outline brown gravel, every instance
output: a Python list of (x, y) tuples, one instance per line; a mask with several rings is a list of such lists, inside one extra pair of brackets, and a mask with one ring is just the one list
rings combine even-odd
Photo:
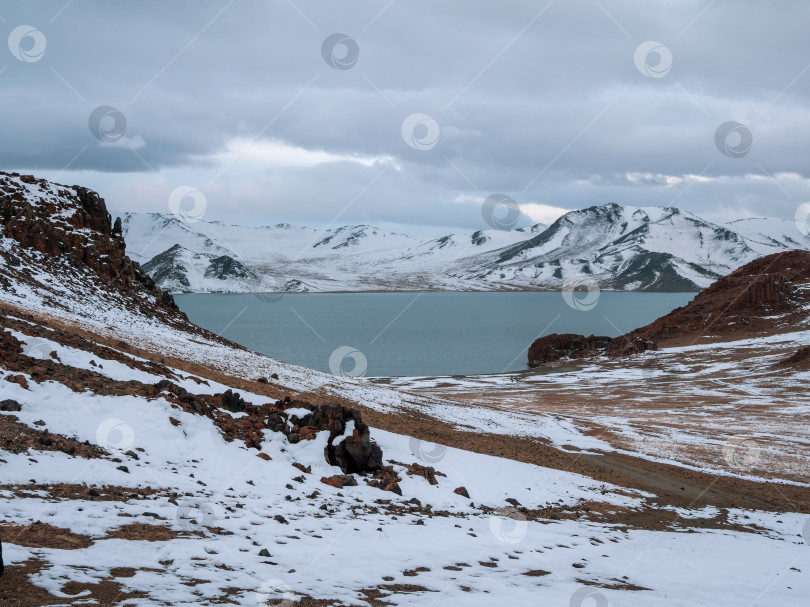
[(0, 521), (0, 534), (3, 542), (22, 546), (38, 548), (50, 548), (68, 550), (87, 548), (95, 542), (88, 536), (76, 534), (68, 530), (37, 521), (29, 525), (21, 526)]

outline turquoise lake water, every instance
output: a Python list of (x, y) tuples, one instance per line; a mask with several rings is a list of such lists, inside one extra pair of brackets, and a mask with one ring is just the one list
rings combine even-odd
[(192, 322), (256, 351), (293, 363), (322, 371), (367, 376), (462, 375), (494, 373), (527, 369), (527, 349), (535, 338), (552, 333), (574, 333), (616, 336), (644, 325), (693, 299), (696, 293), (627, 293), (605, 292), (587, 299), (588, 293), (577, 293), (571, 306), (559, 292), (482, 293), (478, 292), (434, 293), (352, 293), (320, 294), (179, 294), (174, 298)]

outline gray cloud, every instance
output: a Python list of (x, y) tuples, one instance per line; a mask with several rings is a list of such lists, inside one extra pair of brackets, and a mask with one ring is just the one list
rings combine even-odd
[[(805, 34), (810, 6), (793, 4), (790, 11), (777, 11), (760, 2), (648, 2), (612, 1), (476, 3), (464, 2), (240, 2), (96, 2), (76, 0), (65, 7), (47, 1), (0, 7), (4, 36), (22, 23), (40, 29), (48, 41), (40, 61), (24, 63), (6, 51), (0, 60), (4, 133), (0, 147), (0, 166), (98, 188), (115, 209), (165, 211), (169, 193), (179, 185), (192, 184), (207, 195), (209, 218), (257, 223), (348, 223), (409, 223), (438, 226), (481, 227), (480, 201), (493, 192), (504, 192), (520, 203), (576, 208), (609, 202), (680, 206), (719, 221), (748, 215), (792, 216), (796, 207), (810, 197), (807, 100), (810, 95), (809, 43)], [(99, 105), (111, 105), (127, 116), (126, 138), (111, 147), (94, 138), (86, 121)], [(404, 118), (418, 112), (433, 116), (442, 131), (434, 148), (424, 151), (410, 149), (399, 132)], [(752, 132), (753, 148), (742, 158), (725, 157), (714, 144), (715, 129), (730, 119), (744, 124)], [(660, 79), (644, 76), (633, 62), (637, 46), (648, 40), (656, 40), (672, 51), (672, 69)], [(333, 69), (321, 57), (321, 42), (336, 31), (356, 39), (360, 55), (352, 69)], [(290, 150), (291, 162), (281, 161), (267, 150), (276, 144)], [(263, 152), (244, 155), (233, 151), (253, 140)], [(310, 162), (312, 152), (327, 152), (325, 159)]]

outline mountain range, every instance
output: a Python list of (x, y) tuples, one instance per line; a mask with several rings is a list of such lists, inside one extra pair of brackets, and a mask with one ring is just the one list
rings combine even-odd
[(604, 290), (695, 291), (760, 256), (789, 249), (810, 249), (810, 238), (800, 232), (792, 221), (761, 218), (742, 219), (723, 225), (709, 222), (690, 212), (670, 207), (630, 207), (612, 203), (569, 212), (549, 225), (540, 224), (511, 230), (480, 230), (427, 239), (382, 230), (368, 225), (348, 225), (327, 230), (283, 224), (249, 227), (202, 221), (188, 223), (169, 213), (126, 213), (121, 224), (133, 260), (140, 262), (159, 287), (174, 292), (314, 292), (394, 290), (558, 290), (568, 285), (593, 284)]

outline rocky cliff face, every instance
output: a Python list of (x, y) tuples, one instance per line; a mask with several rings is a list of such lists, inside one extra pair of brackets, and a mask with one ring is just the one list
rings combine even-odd
[(753, 261), (717, 281), (702, 291), (687, 305), (677, 309), (648, 325), (616, 338), (575, 335), (551, 335), (535, 340), (529, 350), (529, 366), (537, 366), (553, 363), (563, 359), (583, 358), (603, 354), (614, 357), (630, 355), (663, 346), (687, 345), (709, 341), (743, 339), (804, 328), (810, 320), (810, 251), (796, 250), (766, 256)]
[(792, 330), (806, 323), (808, 319), (807, 307), (810, 303), (810, 252), (797, 250), (766, 256), (749, 263), (717, 281), (702, 291), (687, 305), (677, 309), (650, 324), (617, 339), (630, 340), (641, 338), (659, 343), (677, 345), (704, 340), (739, 339)]
[[(157, 288), (151, 278), (125, 254), (126, 249), (119, 218), (113, 223), (104, 200), (95, 192), (80, 186), (64, 186), (31, 176), (12, 173), (0, 173), (0, 227), (2, 235), (15, 241), (25, 249), (41, 253), (52, 258), (64, 258), (73, 266), (87, 268), (113, 288), (153, 295), (158, 305), (176, 311), (176, 304), (171, 296)], [(12, 266), (16, 264), (13, 253), (6, 251), (5, 255)]]

